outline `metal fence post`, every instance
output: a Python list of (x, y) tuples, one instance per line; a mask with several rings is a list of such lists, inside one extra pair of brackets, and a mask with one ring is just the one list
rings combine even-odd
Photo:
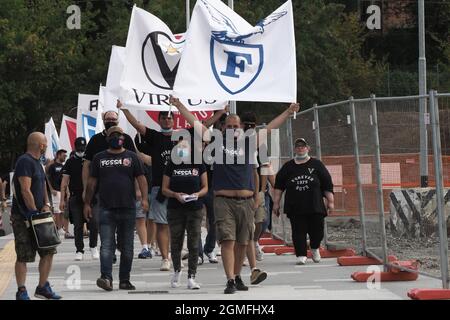
[(351, 111), (351, 121), (353, 140), (354, 146), (354, 150), (356, 169), (356, 181), (358, 193), (358, 203), (360, 214), (361, 231), (362, 241), (362, 247), (363, 255), (367, 255), (367, 249), (366, 245), (367, 241), (366, 233), (365, 212), (364, 204), (363, 193), (360, 174), (360, 169), (359, 148), (357, 130), (356, 123), (355, 104), (352, 97), (349, 98), (349, 103)]
[(439, 114), (438, 100), (436, 96), (436, 91), (431, 90), (429, 97), (430, 101), (432, 132), (434, 164), (435, 172), (436, 196), (436, 200), (437, 206), (436, 210), (438, 218), (438, 224), (440, 244), (440, 259), (442, 283), (444, 289), (449, 289), (449, 281), (450, 283), (448, 265), (448, 248), (447, 229), (444, 205), (444, 189), (442, 173), (442, 157), (440, 133)]
[[(321, 160), (322, 156), (321, 148), (320, 129), (319, 119), (319, 115), (317, 107), (317, 103), (313, 105), (314, 119), (314, 129), (315, 137), (316, 155), (317, 159)], [(325, 218), (324, 225), (324, 242), (326, 248), (328, 245), (328, 233), (326, 220)]]
[(291, 160), (294, 156), (293, 145), (294, 140), (293, 140), (292, 121), (292, 117), (289, 117), (287, 120), (287, 124), (286, 126), (288, 141), (289, 158), (291, 158)]
[(377, 107), (374, 93), (371, 96), (372, 118), (372, 124), (374, 137), (375, 147), (376, 170), (377, 190), (377, 201), (379, 212), (379, 217), (380, 225), (382, 254), (383, 262), (385, 271), (387, 271), (387, 265), (388, 261), (387, 248), (386, 231), (384, 211), (384, 203), (382, 186), (381, 171), (381, 156), (379, 136), (378, 125), (377, 111)]

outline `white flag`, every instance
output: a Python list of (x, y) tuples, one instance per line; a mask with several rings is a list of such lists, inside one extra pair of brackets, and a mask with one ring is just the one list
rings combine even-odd
[(77, 136), (76, 131), (76, 123), (77, 125), (76, 119), (74, 119), (65, 115), (63, 115), (61, 125), (59, 137), (60, 137), (60, 148), (66, 150), (68, 150), (67, 151), (69, 155), (73, 149), (74, 151), (74, 143)]
[(52, 117), (45, 125), (45, 134), (47, 141), (47, 147), (45, 157), (48, 159), (54, 159), (56, 155), (56, 153), (60, 148), (60, 146), (58, 134)]
[(174, 86), (174, 95), (178, 97), (184, 97), (188, 96), (199, 99), (211, 99), (251, 101), (295, 102), (297, 93), (296, 78), (296, 55), (292, 4), (289, 0), (267, 17), (253, 26), (243, 19), (220, 0), (198, 0), (195, 6), (186, 39), (186, 43)]
[[(175, 36), (163, 21), (155, 16), (135, 6), (132, 12), (126, 45), (125, 62), (120, 84), (121, 89), (120, 98), (126, 107), (144, 110), (170, 110), (169, 99), (177, 73), (179, 63), (185, 44), (184, 35)], [(190, 110), (212, 110), (223, 109), (226, 101), (217, 101), (214, 97), (208, 100), (198, 99), (190, 99), (188, 94), (180, 101)], [(202, 87), (206, 89), (203, 83)]]
[(98, 95), (93, 95), (79, 94), (78, 97), (77, 120), (77, 134), (78, 136), (86, 138), (87, 143), (93, 135), (99, 132), (96, 127), (99, 107), (99, 99)]

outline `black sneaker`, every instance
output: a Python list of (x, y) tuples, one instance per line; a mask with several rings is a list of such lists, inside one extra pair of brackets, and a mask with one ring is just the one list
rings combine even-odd
[(122, 280), (124, 281), (120, 281), (119, 285), (119, 289), (126, 290), (136, 290), (136, 287), (134, 285), (133, 286), (129, 280)]
[(245, 285), (242, 280), (240, 276), (236, 276), (235, 278), (236, 288), (237, 290), (242, 291), (248, 291), (248, 287), (246, 286)]
[(233, 294), (237, 291), (235, 281), (232, 279), (231, 279), (227, 281), (226, 288), (224, 290), (224, 294)]
[(98, 278), (96, 283), (98, 287), (99, 287), (105, 290), (106, 291), (112, 291), (113, 289), (112, 280), (108, 279), (104, 277), (99, 277), (101, 278)]

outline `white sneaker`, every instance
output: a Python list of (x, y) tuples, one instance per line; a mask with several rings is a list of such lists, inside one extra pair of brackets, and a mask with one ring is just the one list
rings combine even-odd
[(75, 261), (82, 261), (83, 259), (83, 253), (81, 252), (76, 252), (75, 259)]
[(214, 251), (211, 252), (206, 254), (206, 256), (207, 256), (210, 263), (218, 263), (218, 260)]
[(171, 279), (171, 287), (174, 288), (178, 288), (180, 285), (181, 271), (177, 272), (174, 272)]
[(90, 248), (90, 252), (91, 252), (92, 259), (97, 260), (100, 258), (99, 252), (97, 248), (98, 247), (93, 247), (95, 248)]
[(312, 255), (312, 259), (315, 263), (319, 263), (321, 259), (321, 257), (319, 249), (311, 249)]
[(192, 278), (188, 278), (187, 287), (188, 289), (195, 290), (200, 289), (200, 285), (196, 282), (194, 277), (190, 277)]
[(167, 259), (163, 259), (161, 264), (160, 271), (170, 271), (171, 264), (169, 260)]
[(150, 247), (149, 250), (152, 257), (155, 257), (157, 255), (156, 252), (155, 248), (154, 247)]
[(297, 258), (297, 263), (295, 264), (300, 265), (305, 265), (307, 260), (307, 257), (305, 256), (300, 256), (298, 257)]
[(263, 259), (264, 253), (261, 249), (260, 245), (256, 242), (255, 248), (256, 258), (257, 261), (262, 261), (264, 258)]

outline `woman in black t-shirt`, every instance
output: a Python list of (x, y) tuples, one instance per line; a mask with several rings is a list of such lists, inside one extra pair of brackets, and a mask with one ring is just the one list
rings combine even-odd
[(169, 198), (168, 203), (168, 215), (167, 215), (171, 241), (171, 253), (174, 269), (174, 273), (171, 280), (171, 285), (174, 289), (180, 285), (181, 269), (181, 253), (183, 245), (185, 231), (187, 231), (187, 244), (189, 252), (188, 265), (188, 289), (200, 289), (199, 284), (195, 282), (195, 277), (199, 253), (199, 240), (201, 236), (201, 224), (203, 216), (203, 203), (202, 198), (207, 194), (208, 188), (206, 168), (204, 164), (191, 164), (193, 158), (189, 141), (183, 140), (177, 144), (172, 151), (171, 161), (166, 167), (162, 183), (162, 194)]
[(310, 148), (305, 139), (301, 138), (295, 140), (295, 155), (294, 159), (285, 163), (276, 176), (274, 198), (273, 213), (279, 216), (280, 212), (280, 201), (282, 193), (286, 191), (284, 202), (284, 212), (290, 220), (292, 229), (292, 238), (297, 258), (297, 264), (304, 265), (307, 260), (307, 234), (309, 235), (312, 258), (314, 262), (319, 263), (321, 258), (319, 250), (320, 244), (324, 235), (324, 219), (327, 215), (329, 211), (334, 209), (334, 200), (332, 179), (327, 169), (321, 161), (310, 157), (308, 153)]

